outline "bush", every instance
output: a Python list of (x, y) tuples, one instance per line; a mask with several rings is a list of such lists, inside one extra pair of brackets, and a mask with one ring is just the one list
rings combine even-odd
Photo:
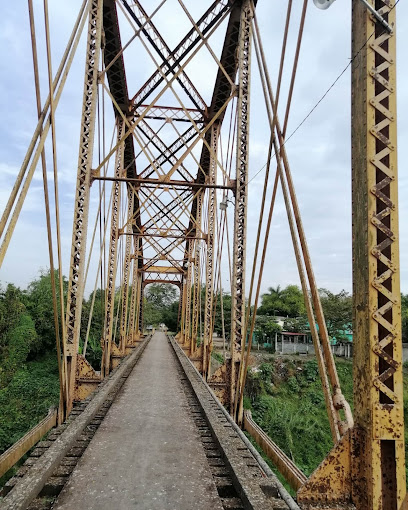
[(17, 370), (23, 365), (26, 360), (31, 348), (35, 343), (37, 339), (37, 335), (35, 330), (34, 323), (30, 316), (26, 313), (22, 313), (19, 318), (15, 327), (12, 328), (7, 334), (7, 355), (2, 363), (0, 367), (0, 386), (3, 387), (7, 385), (13, 377)]
[(58, 404), (59, 396), (59, 390), (58, 367), (56, 355), (52, 353), (38, 360), (29, 362), (18, 370), (8, 385), (0, 390), (0, 453), (13, 444), (31, 428), (46, 416), (50, 407)]
[(266, 382), (270, 382), (272, 378), (272, 376), (274, 372), (274, 368), (272, 364), (270, 363), (262, 363), (259, 367), (261, 379)]
[(259, 373), (255, 373), (251, 371), (248, 371), (245, 388), (245, 392), (249, 398), (252, 403), (259, 398), (262, 394), (264, 390), (263, 382), (259, 376)]
[(319, 376), (319, 373), (317, 361), (313, 360), (312, 360), (305, 363), (303, 371), (305, 377), (308, 382), (313, 382), (317, 380)]
[(290, 391), (293, 393), (299, 393), (300, 389), (297, 379), (293, 376), (292, 376), (288, 378), (287, 383), (288, 386)]
[(317, 406), (322, 406), (324, 403), (324, 396), (321, 390), (319, 393), (319, 391), (311, 390), (308, 394), (308, 396), (312, 404), (314, 404)]

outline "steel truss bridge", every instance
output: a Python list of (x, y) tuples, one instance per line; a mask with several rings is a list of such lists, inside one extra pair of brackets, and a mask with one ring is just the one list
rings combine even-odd
[[(278, 77), (270, 75), (267, 64), (268, 48), (264, 47), (256, 16), (257, 0), (176, 1), (84, 0), (55, 76), (51, 68), (50, 18), (44, 0), (44, 23), (48, 70), (48, 98), (41, 101), (33, 0), (28, 0), (38, 115), (38, 122), (0, 222), (0, 265), (3, 261), (35, 171), (41, 159), (44, 187), (52, 282), (60, 381), (60, 406), (0, 458), (2, 474), (50, 430), (48, 438), (39, 444), (3, 494), (2, 509), (47, 508), (47, 496), (63, 491), (54, 508), (130, 508), (156, 508), (147, 487), (141, 495), (137, 485), (150, 467), (162, 463), (164, 453), (150, 447), (159, 437), (177, 446), (179, 454), (172, 452), (176, 473), (156, 467), (151, 476), (164, 486), (170, 478), (177, 491), (166, 495), (167, 503), (157, 495), (157, 508), (341, 508), (399, 510), (407, 507), (406, 499), (398, 233), (396, 101), (395, 1), (367, 0), (382, 20), (377, 19), (361, 0), (352, 1), (352, 176), (354, 351), (354, 413), (340, 389), (296, 195), (285, 141), (308, 1), (302, 2), (296, 48), (283, 123), (277, 114), (292, 6), (289, 0)], [(281, 186), (301, 284), (317, 358), (334, 446), (312, 476), (306, 477), (243, 410), (244, 387), (277, 186)], [(56, 278), (54, 268), (62, 266), (56, 122), (57, 107), (82, 34), (86, 34), (84, 86), (67, 295), (63, 292), (62, 270)], [(269, 134), (269, 150), (250, 287), (246, 287), (247, 241), (251, 96), (262, 97)], [(81, 337), (82, 306), (92, 253), (99, 251), (95, 287), (102, 277), (105, 318), (101, 334), (102, 366), (94, 368), (87, 358), (88, 335)], [(144, 291), (150, 283), (172, 284), (179, 288), (178, 333), (174, 336), (161, 333), (145, 336), (144, 331)], [(231, 285), (230, 350), (219, 369), (212, 368), (213, 332), (217, 300), (222, 298), (222, 263), (228, 259)], [(171, 3), (190, 20), (190, 29), (175, 43), (167, 41), (154, 21), (163, 6)], [(149, 59), (152, 71), (146, 80), (135, 84), (126, 77), (125, 55), (136, 46), (136, 59)], [(245, 428), (270, 456), (297, 495), (292, 499), (240, 430)], [(120, 470), (115, 455), (133, 460), (115, 497), (107, 494), (103, 486)], [(51, 203), (47, 174), (46, 140), (51, 148), (55, 200)], [(157, 418), (149, 423), (148, 413), (143, 395), (148, 395)], [(202, 79), (191, 80), (192, 65), (202, 65)], [(260, 77), (259, 90), (251, 90), (251, 77), (256, 70)], [(211, 74), (201, 60), (204, 50), (212, 59)], [(130, 443), (124, 435), (112, 438), (116, 427), (133, 435)], [(170, 435), (173, 429), (183, 430), (182, 438)], [(213, 86), (211, 95), (201, 91), (210, 82)], [(113, 131), (111, 144), (105, 140), (105, 132)], [(272, 197), (267, 197), (267, 185), (273, 182)], [(192, 501), (182, 491), (189, 484)], [(133, 489), (138, 500), (125, 499)], [(168, 416), (168, 427), (156, 428)], [(94, 240), (99, 225), (100, 247)], [(220, 52), (212, 42), (222, 40)]]

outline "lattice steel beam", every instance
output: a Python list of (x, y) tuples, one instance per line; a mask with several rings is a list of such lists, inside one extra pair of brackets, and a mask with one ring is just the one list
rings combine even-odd
[(244, 0), (241, 10), (239, 44), (239, 77), (237, 113), (237, 147), (236, 180), (237, 185), (235, 197), (234, 230), (233, 261), (233, 275), (231, 285), (231, 366), (230, 403), (232, 411), (234, 403), (237, 373), (236, 362), (239, 348), (244, 353), (245, 339), (244, 335), (245, 323), (245, 269), (246, 247), (247, 209), (247, 193), (249, 146), (250, 87), (252, 27), (251, 22), (253, 15), (250, 0)]
[(354, 480), (353, 499), (358, 508), (392, 510), (400, 509), (406, 493), (405, 472), (401, 324), (399, 266), (397, 149), (396, 76), (396, 39), (395, 30), (396, 14), (394, 1), (371, 0), (370, 4), (379, 11), (394, 29), (391, 34), (375, 21), (361, 2), (353, 1), (353, 54), (360, 54), (353, 64), (352, 79), (352, 133), (353, 155), (352, 175), (353, 201), (353, 244), (354, 354), (354, 416), (356, 425), (354, 451)]
[(127, 336), (128, 312), (128, 299), (130, 274), (131, 260), (131, 253), (132, 239), (131, 235), (133, 234), (132, 230), (133, 226), (133, 203), (135, 194), (128, 188), (128, 210), (127, 215), (128, 221), (126, 234), (131, 234), (126, 237), (124, 260), (123, 265), (122, 302), (120, 328), (120, 338), (119, 347), (122, 353), (124, 353), (126, 348)]
[[(215, 231), (216, 214), (215, 189), (209, 189), (208, 198), (207, 221), (208, 221), (206, 271), (206, 286), (205, 299), (204, 322), (203, 357), (203, 376), (206, 378), (209, 372), (212, 347), (213, 301), (214, 271), (214, 253)], [(219, 131), (218, 126), (213, 126), (211, 130), (211, 139), (210, 137), (212, 151), (210, 163), (208, 179), (211, 184), (216, 184), (216, 163)]]
[[(107, 285), (105, 291), (105, 315), (103, 341), (103, 355), (101, 373), (105, 377), (109, 374), (111, 367), (111, 347), (113, 332), (115, 295), (118, 253), (119, 231), (119, 221), (121, 198), (121, 182), (113, 182), (112, 203), (110, 239), (107, 265)], [(123, 174), (124, 154), (124, 144), (122, 141), (116, 153), (115, 164), (115, 173), (118, 177)], [(121, 120), (118, 120), (117, 139), (120, 140), (125, 126)]]
[(102, 0), (92, 0), (90, 4), (87, 41), (86, 46), (86, 60), (79, 154), (74, 213), (72, 244), (70, 263), (67, 301), (66, 330), (64, 352), (65, 362), (67, 369), (67, 383), (68, 391), (67, 412), (71, 410), (74, 396), (81, 321), (82, 304), (83, 300), (87, 229), (88, 225), (89, 202), (94, 142), (94, 132), (97, 97), (98, 69), (100, 57), (102, 22)]
[[(133, 7), (138, 10), (138, 15), (132, 10), (126, 0), (122, 0), (126, 10), (149, 41), (152, 46), (156, 51), (162, 60), (170, 63), (174, 60), (170, 49), (155, 26), (152, 20), (150, 20), (147, 14), (144, 10), (139, 1), (134, 2)], [(206, 107), (205, 102), (185, 72), (185, 70), (176, 78), (180, 85), (197, 109), (198, 109), (205, 113)]]

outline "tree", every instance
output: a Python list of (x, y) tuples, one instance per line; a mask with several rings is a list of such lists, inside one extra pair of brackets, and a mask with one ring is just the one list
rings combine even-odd
[[(177, 324), (177, 317), (174, 317), (175, 313), (178, 313), (178, 306), (177, 291), (173, 284), (152, 284), (147, 287), (144, 296), (144, 324), (156, 326), (162, 323), (165, 323), (165, 318), (171, 322), (171, 325), (174, 325), (174, 319)], [(177, 312), (175, 312), (175, 305), (172, 304), (176, 302), (177, 304)], [(167, 325), (169, 329), (173, 329), (168, 323)]]
[(305, 309), (303, 293), (299, 287), (295, 285), (288, 285), (285, 289), (281, 289), (279, 285), (276, 288), (270, 287), (267, 292), (261, 296), (261, 305), (258, 309), (257, 313), (260, 315), (296, 317), (301, 316), (305, 314)]
[[(29, 285), (26, 292), (24, 301), (27, 310), (34, 322), (36, 331), (38, 335), (38, 341), (33, 348), (38, 352), (44, 352), (55, 347), (56, 341), (51, 280), (51, 276), (50, 271), (42, 271), (39, 278), (32, 281)], [(58, 270), (55, 270), (55, 280), (57, 299), (57, 309), (59, 314), (60, 309), (59, 300), (59, 281)], [(68, 283), (65, 277), (63, 278), (64, 298), (67, 293)]]
[(224, 320), (225, 336), (228, 341), (231, 331), (231, 304), (232, 302), (230, 294), (222, 294), (222, 304), (221, 301), (221, 294), (219, 293), (213, 298), (217, 300), (214, 321), (214, 331), (222, 335), (222, 317), (221, 304), (223, 308)]
[(163, 310), (161, 319), (161, 322), (165, 324), (170, 331), (175, 332), (177, 331), (178, 321), (178, 316), (179, 304), (178, 300), (176, 300)]
[(12, 284), (8, 284), (5, 291), (0, 286), (0, 360), (4, 358), (3, 349), (7, 347), (8, 341), (7, 332), (17, 324), (20, 316), (26, 309), (25, 305), (23, 303), (23, 292)]
[(350, 330), (352, 326), (352, 296), (344, 290), (336, 294), (326, 289), (319, 289), (319, 293), (325, 317), (328, 334), (338, 340), (347, 340), (345, 333), (346, 330)]
[(262, 338), (266, 337), (266, 338), (270, 339), (274, 338), (276, 333), (280, 333), (282, 330), (281, 326), (275, 321), (269, 317), (264, 315), (265, 316), (257, 316), (255, 322), (255, 327), (254, 332)]
[(298, 333), (307, 333), (310, 329), (307, 318), (306, 316), (299, 316), (301, 317), (288, 318), (285, 320), (284, 325), (284, 330), (289, 332)]

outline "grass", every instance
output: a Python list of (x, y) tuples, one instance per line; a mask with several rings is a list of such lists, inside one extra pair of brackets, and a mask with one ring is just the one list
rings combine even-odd
[[(295, 360), (276, 358), (258, 366), (259, 371), (248, 376), (244, 406), (252, 410), (253, 418), (273, 440), (299, 467), (308, 476), (314, 471), (333, 446), (327, 414), (316, 361)], [(353, 409), (353, 385), (352, 362), (347, 360), (337, 359), (336, 364), (343, 393)], [(404, 363), (404, 382), (403, 380), (406, 459), (408, 460), (408, 376), (407, 371), (408, 363)]]
[[(280, 358), (272, 362), (261, 364), (257, 373), (249, 375), (247, 390), (246, 406), (251, 408), (255, 420), (278, 445), (299, 467), (306, 475), (310, 475), (333, 446), (327, 414), (316, 361), (290, 360), (284, 360)], [(347, 361), (341, 361), (337, 363), (338, 372), (344, 394), (351, 404), (352, 398), (352, 363)]]

